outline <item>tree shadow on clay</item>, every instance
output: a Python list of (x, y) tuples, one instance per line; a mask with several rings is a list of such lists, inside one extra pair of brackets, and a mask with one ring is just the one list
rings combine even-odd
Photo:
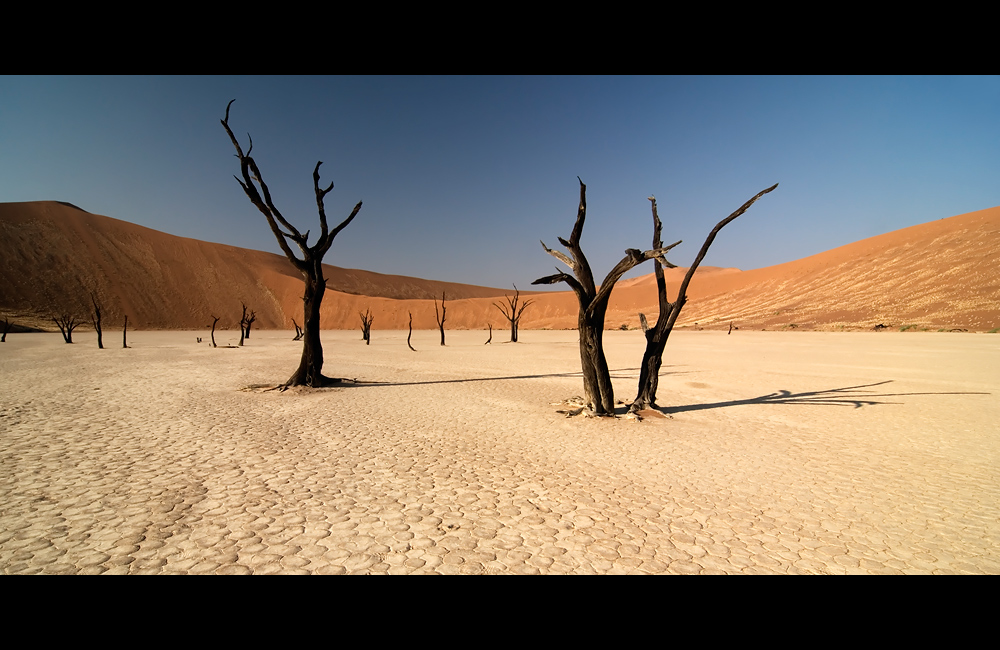
[(927, 395), (988, 395), (992, 393), (980, 392), (923, 392), (901, 393), (879, 393), (866, 389), (891, 383), (893, 379), (880, 382), (826, 390), (795, 393), (785, 390), (748, 399), (721, 402), (675, 406), (656, 407), (662, 414), (668, 414), (744, 405), (775, 404), (839, 406), (852, 406), (856, 409), (861, 407), (885, 404), (899, 404), (903, 402), (884, 401), (875, 398)]

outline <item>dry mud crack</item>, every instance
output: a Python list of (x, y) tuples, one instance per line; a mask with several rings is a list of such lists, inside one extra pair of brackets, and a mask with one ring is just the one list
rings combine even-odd
[[(660, 380), (660, 401), (668, 418), (565, 418), (550, 405), (581, 389), (575, 332), (522, 332), (518, 345), (483, 347), (480, 332), (450, 332), (448, 347), (433, 346), (436, 331), (413, 332), (418, 355), (406, 349), (406, 332), (380, 332), (369, 347), (353, 332), (323, 332), (328, 372), (379, 381), (312, 391), (262, 392), (291, 373), (300, 349), (285, 332), (257, 331), (238, 358), (216, 354), (183, 332), (134, 332), (129, 350), (97, 350), (84, 332), (73, 346), (47, 334), (10, 336), (0, 349), (0, 569), (5, 573), (215, 573), (391, 573), (535, 574), (574, 573), (1000, 573), (1000, 445), (994, 431), (1000, 416), (1000, 338), (969, 334), (755, 333), (677, 332), (670, 342)], [(605, 333), (617, 397), (633, 398), (644, 340), (640, 332)]]

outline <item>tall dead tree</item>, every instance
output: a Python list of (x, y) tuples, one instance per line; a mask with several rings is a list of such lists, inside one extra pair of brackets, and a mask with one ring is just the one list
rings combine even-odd
[(4, 322), (2, 335), (0, 335), (0, 342), (5, 342), (7, 334), (11, 331), (12, 324), (6, 316)]
[(649, 259), (658, 259), (667, 264), (664, 254), (679, 243), (642, 252), (636, 249), (627, 249), (625, 257), (610, 271), (598, 289), (595, 283), (590, 266), (580, 246), (580, 240), (586, 216), (586, 186), (580, 179), (580, 201), (576, 221), (569, 241), (559, 238), (560, 243), (569, 250), (571, 256), (550, 249), (542, 242), (545, 251), (572, 269), (573, 275), (562, 272), (535, 280), (532, 284), (551, 284), (566, 282), (577, 296), (579, 303), (578, 326), (580, 338), (580, 352), (586, 404), (596, 415), (614, 415), (614, 394), (609, 371), (603, 349), (603, 332), (607, 306), (613, 287), (622, 275), (637, 265)]
[(361, 319), (362, 325), (363, 340), (366, 342), (366, 345), (370, 345), (370, 333), (371, 327), (374, 317), (366, 307), (366, 311), (362, 314), (359, 310), (359, 315)]
[[(662, 361), (662, 356), (667, 340), (687, 298), (686, 291), (696, 271), (721, 229), (741, 215), (759, 198), (775, 189), (779, 185), (775, 184), (757, 194), (729, 216), (718, 223), (710, 233), (679, 287), (677, 300), (672, 303), (668, 300), (664, 275), (659, 260), (655, 264), (655, 275), (657, 284), (659, 313), (655, 324), (650, 328), (644, 314), (639, 314), (647, 342), (641, 365), (637, 396), (629, 410), (636, 411), (655, 405), (658, 382), (658, 374)], [(650, 197), (654, 227), (653, 244), (654, 248), (661, 246), (661, 237), (662, 223), (658, 216), (655, 197)]]
[(93, 309), (90, 316), (91, 322), (97, 334), (98, 345), (99, 349), (104, 349), (102, 337), (102, 317), (101, 304), (97, 301), (95, 293), (91, 293)]
[(128, 349), (127, 340), (127, 328), (128, 318), (126, 313), (124, 320), (123, 335), (123, 349)]
[(439, 314), (436, 298), (434, 301), (436, 320), (440, 331), (440, 345), (445, 347), (445, 335), (444, 326), (446, 311), (445, 304), (445, 292), (442, 292), (442, 300), (440, 313)]
[[(321, 230), (320, 236), (314, 245), (308, 246), (309, 230), (303, 234), (284, 218), (274, 204), (268, 188), (257, 165), (251, 155), (252, 139), (245, 155), (228, 124), (229, 110), (234, 100), (227, 105), (225, 118), (221, 121), (235, 148), (240, 162), (242, 179), (237, 179), (251, 203), (264, 215), (279, 245), (287, 258), (304, 277), (304, 311), (303, 350), (299, 366), (282, 387), (297, 386), (321, 387), (338, 381), (322, 375), (323, 353), (320, 337), (320, 308), (327, 282), (322, 269), (322, 261), (337, 235), (355, 218), (362, 206), (362, 202), (358, 202), (349, 216), (334, 229), (329, 230), (325, 213), (324, 198), (333, 188), (333, 183), (324, 189), (319, 186), (319, 168), (323, 161), (317, 162), (313, 172), (313, 183)], [(289, 241), (294, 242), (301, 252), (302, 258), (297, 257), (289, 245)]]
[(407, 341), (408, 346), (412, 351), (416, 351), (411, 345), (410, 341), (412, 334), (412, 313), (408, 311), (409, 319), (409, 329)]
[(64, 313), (57, 317), (53, 317), (53, 321), (57, 324), (64, 339), (65, 343), (69, 344), (73, 343), (72, 338), (72, 333), (74, 329), (80, 325), (82, 321), (75, 315), (71, 313)]
[(241, 303), (242, 305), (242, 313), (241, 318), (239, 322), (240, 333), (241, 337), (238, 344), (241, 348), (243, 346), (246, 332), (247, 310), (246, 305)]
[(214, 333), (218, 322), (220, 318), (213, 315), (213, 322), (211, 326), (212, 329), (211, 334), (211, 339), (212, 347), (215, 348), (217, 347), (216, 342), (214, 338)]
[(295, 328), (296, 333), (294, 337), (293, 336), (293, 341), (301, 340), (303, 335), (303, 331), (301, 327), (296, 323), (294, 319), (292, 319), (293, 325)]
[(498, 303), (493, 303), (501, 312), (510, 323), (511, 331), (511, 342), (517, 342), (518, 336), (519, 321), (523, 312), (534, 300), (525, 300), (519, 304), (519, 291), (515, 285), (513, 285), (515, 289), (514, 297), (505, 296), (506, 304)]

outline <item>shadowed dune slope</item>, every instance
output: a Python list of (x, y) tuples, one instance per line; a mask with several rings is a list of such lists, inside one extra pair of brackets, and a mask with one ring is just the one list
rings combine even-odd
[[(0, 203), (0, 313), (26, 323), (51, 327), (50, 315), (73, 310), (85, 316), (91, 291), (97, 293), (105, 307), (109, 327), (120, 324), (125, 313), (136, 328), (199, 328), (211, 323), (211, 315), (220, 316), (220, 327), (236, 327), (243, 302), (258, 313), (257, 328), (291, 328), (293, 318), (301, 324), (302, 278), (283, 256), (169, 235), (112, 218), (91, 214), (67, 203), (46, 202)], [(896, 327), (913, 323), (922, 327), (984, 329), (1000, 326), (1000, 206), (881, 235), (786, 264), (750, 271), (702, 267), (689, 288), (689, 301), (677, 326), (765, 328), (872, 328), (877, 322)], [(359, 328), (358, 312), (369, 308), (375, 315), (373, 329), (405, 329), (412, 311), (414, 329), (436, 328), (432, 298), (448, 293), (446, 329), (485, 329), (491, 323), (500, 342), (507, 323), (493, 304), (511, 291), (325, 266), (329, 289), (324, 301), (323, 326), (331, 329)], [(638, 327), (640, 311), (655, 321), (657, 299), (653, 273), (618, 283), (608, 307), (607, 328)], [(524, 313), (521, 328), (576, 328), (577, 302), (572, 292), (525, 293), (534, 302)], [(674, 299), (685, 268), (666, 271), (669, 297)], [(608, 269), (595, 269), (600, 278)]]

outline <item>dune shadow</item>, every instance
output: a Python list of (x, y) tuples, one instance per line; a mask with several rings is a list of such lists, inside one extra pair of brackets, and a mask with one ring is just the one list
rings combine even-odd
[(899, 404), (903, 402), (879, 400), (879, 398), (925, 395), (990, 395), (985, 392), (922, 392), (900, 393), (880, 393), (866, 389), (891, 383), (893, 379), (875, 383), (816, 391), (796, 393), (786, 390), (781, 390), (765, 395), (741, 400), (673, 406), (656, 407), (662, 414), (669, 414), (745, 405), (783, 404), (794, 405), (852, 406), (856, 408), (885, 404)]

